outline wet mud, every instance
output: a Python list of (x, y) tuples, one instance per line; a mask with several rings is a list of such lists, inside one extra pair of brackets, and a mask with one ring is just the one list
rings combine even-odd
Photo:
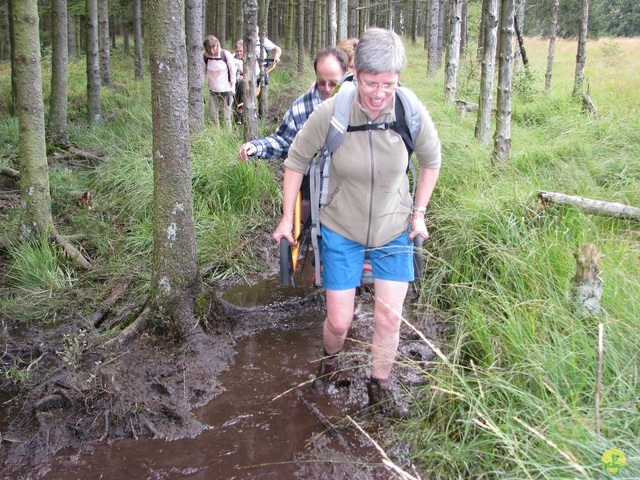
[[(391, 477), (380, 455), (356, 425), (382, 442), (391, 422), (368, 408), (365, 382), (369, 375), (369, 342), (371, 338), (373, 297), (366, 292), (358, 297), (357, 314), (341, 362), (341, 381), (319, 393), (311, 387), (322, 349), (321, 328), (324, 317), (323, 293), (308, 285), (280, 287), (275, 276), (250, 285), (232, 285), (215, 294), (223, 306), (225, 322), (212, 330), (211, 348), (183, 358), (175, 352), (173, 361), (160, 347), (144, 339), (114, 362), (112, 373), (120, 379), (109, 385), (118, 388), (117, 402), (128, 407), (108, 409), (100, 402), (92, 409), (82, 409), (72, 401), (36, 413), (39, 422), (25, 418), (22, 406), (3, 395), (4, 408), (0, 410), (0, 431), (14, 433), (19, 443), (2, 443), (3, 478), (82, 479), (121, 479), (124, 472), (132, 479), (177, 479), (322, 478), (385, 479)], [(421, 373), (434, 354), (412, 329), (402, 327), (399, 365), (394, 368), (394, 390), (401, 394), (425, 381)], [(428, 336), (431, 320), (410, 306), (405, 314)], [(395, 445), (392, 453), (397, 462), (411, 471), (405, 446)]]

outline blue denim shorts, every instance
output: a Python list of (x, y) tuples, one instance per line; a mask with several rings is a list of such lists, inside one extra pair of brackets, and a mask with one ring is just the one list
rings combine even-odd
[(372, 270), (374, 278), (385, 280), (401, 282), (410, 282), (414, 280), (413, 252), (413, 244), (408, 237), (408, 230), (390, 242), (380, 247), (368, 248), (358, 243), (351, 241), (322, 225), (322, 249), (323, 287), (332, 290), (344, 290), (358, 287), (361, 283), (362, 271), (366, 252), (369, 252)]

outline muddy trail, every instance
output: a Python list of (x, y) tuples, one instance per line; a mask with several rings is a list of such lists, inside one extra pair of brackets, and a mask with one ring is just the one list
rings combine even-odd
[[(323, 392), (314, 391), (311, 384), (322, 352), (321, 328), (324, 316), (324, 294), (311, 286), (281, 287), (275, 274), (249, 285), (219, 285), (211, 294), (208, 343), (195, 351), (185, 352), (144, 334), (124, 351), (106, 352), (88, 349), (81, 364), (72, 369), (59, 360), (61, 331), (17, 328), (3, 318), (6, 351), (15, 359), (39, 358), (34, 368), (39, 378), (38, 387), (29, 392), (2, 392), (0, 415), (2, 478), (65, 479), (120, 479), (124, 473), (135, 479), (165, 479), (334, 478), (385, 479), (393, 477), (372, 439), (382, 443), (394, 463), (412, 473), (408, 447), (387, 442), (390, 420), (368, 408), (365, 382), (369, 374), (369, 342), (372, 336), (372, 293), (359, 294), (355, 320), (341, 361), (342, 381)], [(420, 335), (434, 338), (438, 323), (415, 307), (416, 296), (407, 298), (405, 315), (418, 330), (403, 325), (398, 366), (394, 367), (394, 388), (406, 404), (424, 379), (421, 372), (434, 355)], [(79, 324), (65, 326), (78, 336)]]

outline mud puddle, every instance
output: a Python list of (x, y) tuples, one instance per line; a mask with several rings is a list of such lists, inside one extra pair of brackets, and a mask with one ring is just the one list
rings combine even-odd
[[(351, 360), (353, 379), (350, 386), (345, 388), (332, 388), (320, 395), (313, 391), (309, 383), (318, 367), (318, 358), (322, 349), (321, 328), (323, 316), (289, 318), (282, 326), (260, 331), (237, 341), (234, 363), (217, 379), (224, 391), (209, 403), (193, 412), (202, 424), (202, 432), (194, 438), (170, 441), (146, 438), (120, 440), (108, 445), (95, 444), (78, 451), (60, 451), (51, 464), (36, 474), (37, 478), (63, 480), (72, 479), (122, 479), (124, 475), (132, 479), (276, 479), (293, 478), (316, 479), (336, 478), (385, 479), (390, 476), (372, 445), (346, 420), (347, 415), (354, 417), (370, 430), (378, 428), (366, 413), (365, 364), (361, 364), (356, 353)], [(277, 280), (271, 279), (251, 287), (234, 287), (225, 293), (225, 298), (237, 305), (248, 306), (263, 304), (305, 294), (305, 286), (288, 290), (277, 287)], [(371, 324), (370, 312), (365, 304), (358, 311), (351, 337), (369, 337), (365, 324)], [(326, 420), (337, 427), (334, 432), (318, 419)]]

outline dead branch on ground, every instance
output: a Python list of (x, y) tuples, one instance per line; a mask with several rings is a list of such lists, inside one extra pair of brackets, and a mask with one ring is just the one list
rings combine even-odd
[(2, 165), (0, 165), (0, 174), (9, 177), (13, 179), (18, 180), (20, 179), (20, 173), (19, 171), (9, 167)]
[(569, 205), (576, 207), (586, 212), (611, 216), (618, 218), (640, 219), (640, 208), (635, 207), (619, 203), (591, 199), (583, 197), (572, 196), (561, 193), (540, 191), (537, 196), (544, 204), (553, 203)]
[(56, 232), (53, 236), (55, 241), (61, 246), (62, 246), (66, 254), (81, 268), (87, 270), (91, 270), (92, 266), (90, 262), (85, 258), (79, 250), (68, 241), (66, 237), (61, 235)]
[(110, 311), (114, 304), (122, 297), (128, 286), (129, 280), (125, 278), (118, 281), (109, 295), (92, 315), (87, 318), (87, 322), (94, 327), (98, 325)]

